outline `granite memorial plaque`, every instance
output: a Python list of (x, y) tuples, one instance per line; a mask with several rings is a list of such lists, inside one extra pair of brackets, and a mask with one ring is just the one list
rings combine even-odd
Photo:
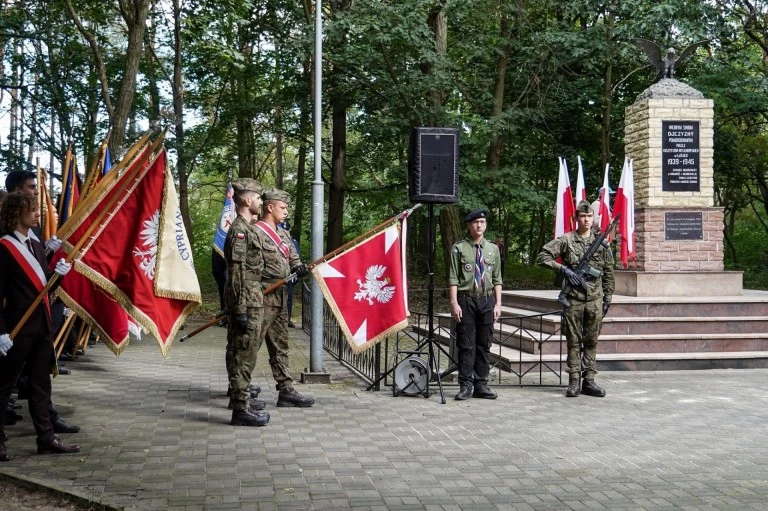
[(665, 212), (665, 240), (669, 241), (682, 240), (703, 240), (703, 224), (701, 212)]

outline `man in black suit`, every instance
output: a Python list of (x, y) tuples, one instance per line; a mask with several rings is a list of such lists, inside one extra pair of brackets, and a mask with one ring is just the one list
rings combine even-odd
[[(39, 453), (71, 453), (79, 451), (79, 446), (65, 444), (55, 435), (48, 410), (51, 393), (51, 383), (50, 376), (52, 344), (52, 328), (50, 308), (47, 297), (38, 304), (30, 317), (13, 338), (9, 335), (46, 284), (50, 276), (45, 257), (45, 249), (39, 241), (30, 237), (30, 230), (39, 224), (39, 214), (35, 196), (27, 193), (16, 192), (8, 195), (0, 213), (2, 237), (0, 243), (0, 300), (3, 309), (0, 317), (0, 461), (10, 460), (5, 444), (7, 440), (4, 429), (7, 405), (14, 385), (23, 366), (27, 366), (29, 374), (29, 409), (37, 435), (37, 448)], [(62, 259), (56, 266), (55, 273), (63, 276), (70, 271), (71, 265)]]

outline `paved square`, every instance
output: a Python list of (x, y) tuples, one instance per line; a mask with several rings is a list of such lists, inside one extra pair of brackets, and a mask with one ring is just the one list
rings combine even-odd
[[(231, 427), (225, 394), (227, 384), (224, 363), (225, 330), (215, 326), (186, 343), (175, 342), (166, 360), (151, 338), (131, 345), (119, 359), (101, 345), (90, 348), (81, 360), (67, 364), (73, 374), (54, 379), (54, 402), (65, 419), (82, 427), (81, 433), (64, 437), (84, 447), (78, 456), (36, 456), (34, 433), (24, 404), (25, 419), (7, 429), (13, 461), (0, 465), (0, 472), (28, 477), (117, 507), (165, 510), (239, 509), (272, 510), (326, 509), (337, 510), (446, 510), (643, 509), (736, 510), (768, 508), (768, 370), (733, 370), (599, 373), (598, 378), (609, 394), (603, 399), (584, 397), (565, 399), (562, 388), (499, 388), (498, 400), (453, 401), (454, 388), (448, 388), (448, 404), (440, 405), (438, 397), (393, 397), (389, 389), (374, 393), (326, 354), (325, 366), (333, 375), (332, 385), (296, 385), (299, 391), (316, 396), (317, 406), (307, 409), (275, 408), (276, 392), (263, 347), (253, 381), (263, 387), (272, 421), (264, 428)], [(291, 366), (295, 378), (308, 364), (308, 336), (294, 328)]]

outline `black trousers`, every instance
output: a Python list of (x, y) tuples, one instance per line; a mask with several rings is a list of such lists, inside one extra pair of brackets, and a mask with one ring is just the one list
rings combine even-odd
[(7, 408), (12, 389), (16, 382), (22, 369), (26, 365), (28, 376), (29, 395), (28, 400), (29, 411), (38, 438), (42, 441), (50, 441), (54, 434), (49, 414), (49, 408), (51, 393), (51, 383), (50, 372), (52, 365), (52, 344), (50, 333), (28, 336), (21, 333), (14, 338), (13, 346), (5, 357), (0, 357), (0, 442), (6, 442), (7, 438), (4, 431)]
[(459, 383), (487, 384), (490, 367), (489, 357), (493, 324), (493, 310), (495, 306), (495, 296), (491, 295), (480, 297), (475, 297), (459, 293), (457, 301), (462, 311), (462, 321), (457, 323), (456, 334), (457, 338), (458, 376)]

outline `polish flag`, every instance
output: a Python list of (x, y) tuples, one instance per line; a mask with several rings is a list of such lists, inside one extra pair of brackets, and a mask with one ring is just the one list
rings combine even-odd
[(600, 223), (599, 227), (601, 232), (605, 231), (609, 225), (611, 220), (610, 199), (609, 172), (610, 164), (606, 163), (603, 185), (600, 191), (598, 215), (600, 216)]
[(633, 161), (625, 157), (622, 173), (614, 204), (614, 213), (622, 215), (619, 221), (619, 231), (621, 239), (620, 250), (620, 257), (623, 269), (628, 267), (628, 262), (630, 258), (636, 263), (635, 258), (635, 228), (634, 205), (634, 194)]
[(587, 201), (587, 194), (585, 186), (585, 182), (584, 178), (582, 161), (579, 155), (578, 158), (578, 170), (575, 200), (577, 206), (580, 201)]
[(559, 172), (555, 221), (554, 237), (558, 238), (564, 234), (574, 230), (574, 219), (575, 207), (566, 164), (564, 158), (559, 158)]

